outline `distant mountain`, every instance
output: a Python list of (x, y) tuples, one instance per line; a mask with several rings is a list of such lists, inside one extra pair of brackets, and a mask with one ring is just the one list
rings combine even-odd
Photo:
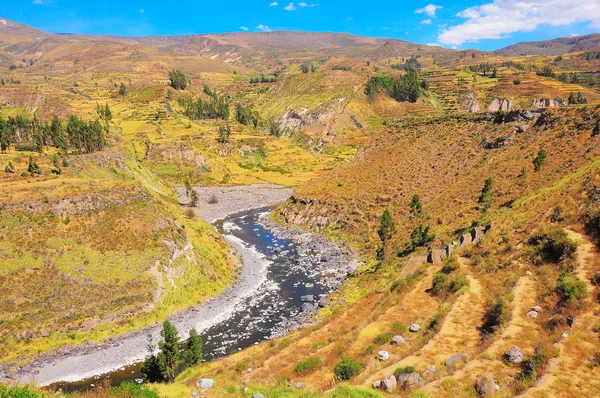
[(503, 55), (558, 55), (580, 51), (595, 51), (600, 50), (600, 34), (588, 34), (590, 35), (574, 36), (535, 42), (521, 42), (495, 51), (496, 54)]

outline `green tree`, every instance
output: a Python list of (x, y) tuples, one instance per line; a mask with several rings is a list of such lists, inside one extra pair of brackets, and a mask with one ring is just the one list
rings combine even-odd
[(396, 229), (396, 226), (390, 213), (389, 210), (386, 209), (380, 218), (380, 226), (378, 230), (378, 234), (380, 239), (382, 243), (383, 253), (383, 260), (387, 260), (388, 250), (388, 242), (392, 237)]
[(490, 208), (492, 199), (494, 194), (493, 185), (493, 181), (491, 177), (486, 179), (478, 200), (479, 203), (483, 205), (483, 212), (485, 213)]
[(11, 161), (9, 161), (7, 165), (6, 165), (4, 170), (5, 170), (6, 173), (14, 173), (14, 169), (13, 165)]
[(119, 91), (119, 95), (124, 96), (127, 94), (127, 89), (124, 83), (122, 81), (120, 84)]
[(231, 134), (231, 130), (229, 124), (225, 124), (227, 125), (223, 125), (219, 126), (218, 136), (217, 141), (220, 143), (229, 143), (230, 138)]
[(164, 380), (158, 363), (158, 359), (155, 353), (155, 347), (152, 342), (152, 338), (150, 334), (148, 337), (148, 343), (146, 347), (149, 353), (144, 360), (141, 365), (140, 370), (145, 380), (149, 382), (160, 382)]
[(175, 377), (175, 373), (180, 362), (179, 344), (180, 342), (176, 328), (167, 320), (163, 322), (163, 327), (161, 334), (162, 339), (158, 344), (160, 351), (157, 356), (158, 365), (161, 373), (165, 381), (169, 383), (173, 382)]
[(301, 67), (299, 67), (302, 73), (308, 73), (310, 71), (310, 67), (306, 64), (304, 63), (299, 66)]
[(171, 87), (177, 90), (185, 90), (187, 85), (187, 79), (184, 73), (179, 70), (175, 69), (169, 72), (169, 76), (170, 84)]
[(421, 217), (422, 213), (422, 204), (420, 200), (420, 198), (418, 194), (414, 194), (409, 204), (411, 217), (417, 218)]
[(188, 178), (186, 178), (184, 182), (185, 192), (186, 190), (186, 194), (188, 197), (191, 193), (193, 188)]
[(541, 148), (538, 153), (536, 157), (533, 160), (534, 167), (534, 171), (536, 172), (540, 171), (542, 167), (545, 162), (547, 155), (543, 148)]
[(430, 226), (428, 225), (424, 227), (421, 223), (411, 232), (411, 241), (413, 251), (417, 247), (421, 246), (425, 246), (435, 239), (435, 235), (429, 233), (430, 231)]
[(199, 335), (196, 329), (192, 328), (189, 333), (189, 337), (187, 341), (188, 348), (184, 355), (184, 359), (187, 366), (193, 366), (198, 364), (202, 362), (203, 356), (203, 350), (202, 339)]

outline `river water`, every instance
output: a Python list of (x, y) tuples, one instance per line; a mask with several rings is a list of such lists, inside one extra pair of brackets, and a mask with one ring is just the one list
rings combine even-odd
[[(271, 338), (279, 336), (286, 331), (291, 320), (314, 313), (314, 309), (319, 299), (328, 295), (339, 283), (339, 278), (335, 280), (326, 276), (326, 272), (319, 253), (300, 247), (292, 240), (278, 238), (273, 232), (262, 225), (260, 219), (268, 215), (272, 208), (262, 208), (235, 214), (216, 224), (226, 241), (237, 243), (238, 248), (243, 247), (242, 256), (247, 249), (258, 254), (265, 264), (262, 282), (253, 293), (237, 301), (229, 316), (199, 332), (203, 340), (204, 359), (210, 361), (224, 356)], [(141, 379), (139, 362), (109, 373), (74, 382), (50, 384), (51, 391), (61, 389), (66, 392), (92, 388), (103, 378), (110, 378), (111, 384), (116, 385), (122, 382)], [(315, 301), (310, 304), (302, 301), (302, 296), (313, 295)]]

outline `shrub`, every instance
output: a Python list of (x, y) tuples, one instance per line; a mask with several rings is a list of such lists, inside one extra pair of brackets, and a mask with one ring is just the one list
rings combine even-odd
[(373, 341), (374, 344), (387, 344), (391, 342), (392, 336), (390, 333), (381, 333), (374, 338)]
[(563, 228), (549, 228), (535, 234), (529, 241), (530, 245), (535, 246), (533, 262), (539, 263), (558, 263), (576, 260), (577, 243), (569, 238)]
[(248, 362), (246, 361), (241, 361), (243, 362), (238, 362), (235, 366), (235, 368), (234, 368), (236, 372), (241, 372), (246, 369), (248, 368)]
[(449, 290), (451, 293), (455, 293), (459, 292), (462, 288), (469, 285), (469, 280), (463, 275), (458, 275), (452, 279), (449, 285)]
[(441, 272), (445, 274), (449, 274), (459, 268), (457, 260), (456, 255), (452, 255), (451, 257), (447, 259), (443, 266), (441, 270)]
[(361, 363), (354, 359), (350, 358), (344, 358), (334, 366), (334, 373), (337, 379), (343, 381), (348, 380), (357, 375), (362, 371), (363, 367)]
[(395, 322), (392, 326), (392, 331), (397, 332), (406, 332), (407, 330), (407, 326), (400, 322)]
[(572, 303), (577, 305), (581, 305), (583, 301), (587, 294), (587, 288), (586, 283), (580, 280), (576, 277), (569, 274), (565, 274), (559, 278), (557, 286), (557, 290), (563, 302), (567, 302)]
[(481, 327), (481, 332), (484, 337), (489, 336), (506, 323), (510, 317), (510, 310), (507, 301), (502, 296), (498, 297), (493, 297), (488, 304), (488, 307), (484, 317), (483, 323)]
[(533, 159), (534, 169), (536, 172), (540, 171), (546, 159), (547, 155), (543, 148), (541, 149), (540, 149), (536, 157)]
[(214, 204), (218, 203), (218, 200), (216, 196), (215, 195), (211, 195), (208, 199), (207, 203), (210, 204)]
[(448, 278), (448, 276), (444, 273), (438, 273), (434, 275), (432, 282), (432, 293), (437, 296), (441, 295), (446, 289), (446, 285)]
[(372, 345), (370, 345), (366, 348), (365, 353), (369, 355), (373, 354), (374, 350), (374, 345), (370, 344)]
[(515, 85), (519, 85), (521, 82), (521, 81), (520, 77), (516, 77), (513, 81), (514, 86)]
[(188, 207), (184, 210), (184, 216), (189, 219), (194, 219), (195, 215), (194, 210), (192, 208)]
[(394, 375), (397, 379), (400, 375), (405, 374), (411, 373), (415, 371), (414, 367), (412, 366), (408, 366), (404, 367), (399, 367), (395, 369), (394, 374)]
[(323, 366), (323, 362), (321, 358), (317, 357), (310, 357), (306, 359), (298, 362), (294, 368), (294, 372), (298, 375), (305, 375), (313, 372), (319, 369)]

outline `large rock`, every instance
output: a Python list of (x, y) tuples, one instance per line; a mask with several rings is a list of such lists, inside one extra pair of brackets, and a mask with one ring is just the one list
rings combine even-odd
[(535, 305), (537, 306), (532, 306), (530, 309), (530, 311), (534, 311), (538, 313), (541, 313), (542, 311), (542, 307)]
[(252, 396), (252, 398), (264, 398), (263, 394), (262, 394), (258, 392), (256, 394), (255, 392)]
[(405, 339), (401, 336), (397, 335), (392, 338), (392, 344), (400, 345), (405, 344)]
[(476, 390), (479, 396), (485, 396), (493, 394), (497, 391), (497, 387), (492, 377), (486, 374), (485, 376), (478, 378), (475, 385)]
[(525, 315), (529, 318), (537, 318), (538, 314), (538, 312), (534, 311), (530, 311)]
[(421, 326), (417, 324), (411, 324), (409, 328), (410, 331), (413, 332), (418, 332), (421, 328)]
[(523, 361), (523, 354), (521, 349), (517, 346), (513, 346), (513, 347), (506, 351), (505, 354), (506, 359), (510, 362), (515, 364), (520, 363)]
[(313, 302), (314, 300), (314, 296), (312, 295), (303, 295), (305, 296), (301, 296), (301, 301), (306, 302)]
[(470, 113), (476, 113), (481, 111), (481, 107), (475, 96), (473, 92), (470, 92), (465, 99), (462, 105), (463, 110), (464, 110)]
[(381, 388), (382, 382), (381, 380), (377, 380), (373, 382), (372, 387), (376, 389), (380, 389)]
[(198, 388), (201, 388), (207, 390), (213, 387), (214, 385), (214, 379), (204, 378), (203, 379), (199, 379), (196, 384), (197, 389)]
[(564, 100), (560, 99), (555, 99), (557, 100), (546, 98), (535, 98), (533, 101), (533, 107), (542, 108), (554, 107), (559, 106), (564, 106), (565, 102)]
[(402, 374), (398, 379), (400, 386), (405, 390), (410, 390), (418, 388), (424, 384), (424, 381), (420, 374), (416, 372), (413, 372), (408, 374)]
[(378, 359), (384, 361), (389, 359), (389, 355), (388, 351), (383, 350), (378, 352)]
[(433, 365), (429, 365), (425, 371), (423, 373), (423, 377), (428, 377), (433, 375), (437, 372), (437, 368)]
[(506, 112), (513, 110), (514, 106), (514, 102), (512, 100), (508, 99), (502, 99), (498, 98), (493, 100), (491, 104), (488, 107), (488, 111), (491, 112), (497, 112), (501, 111)]
[(466, 358), (467, 358), (467, 354), (465, 353), (458, 353), (453, 355), (445, 362), (446, 367), (447, 366), (451, 366), (456, 363), (457, 363)]
[(395, 376), (393, 375), (388, 375), (383, 378), (383, 379), (381, 383), (381, 388), (388, 393), (391, 393), (395, 391), (397, 387), (397, 381)]

